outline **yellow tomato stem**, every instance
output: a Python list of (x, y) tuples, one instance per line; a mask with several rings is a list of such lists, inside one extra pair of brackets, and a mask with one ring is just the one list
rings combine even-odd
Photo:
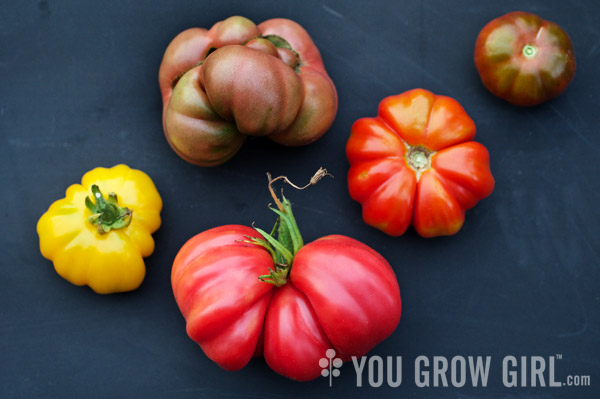
[(98, 186), (94, 184), (91, 188), (92, 194), (96, 202), (94, 203), (90, 197), (86, 197), (85, 202), (86, 207), (93, 213), (88, 219), (89, 222), (97, 226), (98, 232), (100, 234), (108, 233), (110, 230), (124, 228), (130, 225), (132, 218), (132, 210), (126, 207), (119, 207), (116, 193), (108, 193), (108, 199), (105, 199)]

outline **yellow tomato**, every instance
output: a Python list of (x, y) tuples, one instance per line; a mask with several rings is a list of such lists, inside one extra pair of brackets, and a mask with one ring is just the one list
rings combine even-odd
[(83, 176), (81, 184), (74, 184), (67, 189), (65, 197), (53, 203), (38, 221), (37, 228), (42, 256), (52, 261), (58, 274), (75, 285), (89, 285), (95, 292), (103, 294), (130, 291), (138, 288), (145, 276), (145, 266), (143, 258), (148, 256), (154, 251), (154, 241), (151, 234), (159, 228), (161, 223), (160, 215), (162, 200), (153, 182), (147, 174), (124, 165), (118, 165), (112, 168), (97, 168), (88, 172)]

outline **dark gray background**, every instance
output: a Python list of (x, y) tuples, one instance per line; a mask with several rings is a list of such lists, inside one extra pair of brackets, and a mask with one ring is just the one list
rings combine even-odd
[[(597, 398), (600, 392), (600, 293), (599, 132), (600, 8), (597, 1), (370, 1), (366, 2), (334, 1), (40, 1), (2, 1), (0, 17), (0, 178), (2, 186), (0, 296), (0, 397), (35, 397), (357, 397), (484, 398), (507, 397), (552, 398)], [(389, 260), (398, 276), (404, 309), (397, 331), (370, 353), (382, 356), (404, 356), (404, 379), (400, 388), (357, 388), (353, 364), (346, 364), (330, 389), (325, 378), (299, 384), (276, 375), (259, 359), (237, 373), (221, 371), (186, 335), (184, 322), (173, 299), (170, 284), (171, 263), (181, 245), (197, 232), (230, 222), (270, 227), (275, 217), (268, 209), (265, 173), (284, 174), (303, 184), (319, 166), (326, 166), (336, 177), (300, 193), (287, 188), (306, 242), (331, 233), (347, 234), (372, 246)], [(163, 52), (174, 35), (191, 26), (207, 27), (235, 13), (259, 22), (272, 17), (287, 17), (303, 24), (318, 46), (339, 93), (339, 113), (330, 131), (321, 140), (305, 148), (288, 149), (262, 139), (251, 140), (229, 163), (211, 170), (193, 166), (178, 158), (163, 138), (157, 73)], [(468, 212), (464, 228), (454, 237), (422, 239), (412, 231), (395, 239), (363, 224), (359, 205), (348, 196), (345, 176), (348, 166), (343, 149), (352, 124), (359, 117), (374, 116), (380, 99), (417, 87), (457, 98), (477, 124), (477, 140), (489, 148), (496, 187), (493, 194)], [(155, 235), (156, 251), (146, 262), (148, 275), (139, 290), (126, 294), (102, 296), (64, 281), (40, 254), (35, 226), (41, 214), (89, 169), (124, 163), (149, 173), (164, 199), (163, 225)], [(492, 18), (521, 8), (558, 23), (571, 35), (577, 60), (576, 78), (562, 96), (536, 108), (516, 108), (490, 95), (480, 82), (471, 57), (477, 32)], [(412, 363), (418, 355), (491, 355), (492, 363), (488, 388), (416, 388)], [(570, 375), (591, 375), (591, 388), (504, 388), (500, 371), (503, 356), (552, 356), (562, 354), (555, 367), (559, 381)]]

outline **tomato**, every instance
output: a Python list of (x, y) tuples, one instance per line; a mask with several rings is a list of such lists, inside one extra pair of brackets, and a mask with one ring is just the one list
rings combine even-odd
[(279, 374), (300, 381), (314, 379), (321, 374), (320, 360), (330, 348), (335, 349), (338, 357), (348, 361), (351, 356), (362, 356), (391, 334), (399, 322), (401, 311), (400, 291), (394, 272), (385, 259), (371, 248), (351, 238), (339, 235), (326, 236), (304, 245), (291, 212), (291, 206), (285, 198), (280, 213), (278, 240), (261, 230), (239, 225), (220, 226), (201, 233), (186, 242), (174, 260), (171, 279), (175, 299), (187, 323), (187, 332), (191, 339), (198, 343), (207, 356), (226, 370), (240, 370), (255, 356), (263, 355), (268, 365)]
[(285, 19), (270, 19), (258, 25), (244, 17), (234, 16), (215, 24), (211, 29), (191, 28), (179, 34), (167, 47), (159, 71), (159, 81), (163, 102), (163, 128), (168, 142), (176, 153), (188, 162), (203, 166), (212, 166), (224, 163), (237, 153), (248, 136), (267, 136), (277, 143), (288, 146), (306, 145), (318, 139), (329, 129), (336, 115), (338, 103), (336, 88), (326, 72), (318, 49), (306, 31), (296, 22)]
[(348, 175), (348, 186), (351, 197), (362, 204), (363, 218), (366, 223), (394, 237), (403, 234), (411, 224), (422, 237), (456, 234), (463, 224), (466, 210), (472, 208), (480, 200), (490, 195), (494, 187), (494, 180), (489, 167), (489, 154), (484, 146), (473, 141), (476, 129), (474, 123), (458, 102), (451, 98), (434, 94), (422, 89), (415, 89), (399, 95), (391, 96), (381, 101), (377, 117), (359, 119), (354, 124), (345, 150), (351, 166)]
[(151, 234), (161, 226), (160, 212), (162, 208), (162, 200), (151, 178), (143, 172), (121, 164), (110, 168), (98, 167), (84, 174), (80, 184), (73, 184), (66, 191), (65, 197), (55, 201), (40, 218), (37, 225), (40, 249), (43, 256), (52, 261), (56, 272), (66, 280), (76, 285), (87, 285), (100, 294), (107, 294), (130, 291), (140, 286), (146, 274), (146, 270), (143, 258), (151, 255), (154, 250), (155, 244)]
[(489, 22), (480, 32), (475, 45), (474, 61), (483, 83), (493, 94), (519, 106), (533, 106), (544, 102), (562, 93), (574, 77), (576, 65), (572, 43), (567, 33), (556, 24), (542, 19), (535, 14), (517, 11), (506, 14)]

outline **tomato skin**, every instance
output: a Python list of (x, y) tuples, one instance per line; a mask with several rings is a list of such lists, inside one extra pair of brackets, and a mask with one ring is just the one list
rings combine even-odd
[[(412, 224), (420, 236), (427, 237), (455, 234), (463, 225), (465, 211), (471, 208), (480, 200), (490, 195), (494, 187), (494, 180), (489, 167), (489, 154), (483, 145), (472, 141), (475, 135), (475, 124), (457, 101), (445, 96), (437, 96), (427, 90), (416, 89), (381, 100), (377, 118), (362, 118), (354, 123), (346, 148), (346, 154), (350, 164), (348, 175), (348, 188), (351, 197), (362, 204), (363, 218), (366, 223), (393, 236), (402, 235)], [(418, 169), (410, 162), (424, 162)], [(416, 153), (416, 161), (411, 160)]]
[(515, 105), (522, 106), (531, 106), (540, 104), (562, 93), (574, 77), (576, 64), (572, 43), (566, 32), (557, 24), (543, 19), (532, 13), (517, 11), (504, 15), (489, 22), (479, 33), (475, 46), (474, 61), (483, 83), (493, 94)]
[[(302, 91), (300, 79), (293, 69), (279, 59), (264, 52), (240, 45), (229, 45), (216, 50), (205, 61), (202, 68), (202, 82), (209, 101), (216, 113), (225, 120), (233, 121), (240, 133), (253, 136), (269, 135), (277, 131), (286, 129), (293, 123), (301, 104)], [(252, 77), (250, 79), (234, 78), (240, 76)], [(265, 89), (272, 86), (271, 90)]]
[[(335, 86), (326, 71), (319, 51), (310, 36), (298, 23), (282, 18), (273, 18), (259, 24), (258, 29), (265, 35), (274, 35), (285, 38), (300, 56), (301, 62), (298, 75), (301, 81), (303, 90), (302, 103), (294, 123), (288, 128), (269, 136), (270, 139), (279, 144), (287, 146), (299, 146), (308, 144), (317, 140), (329, 129), (336, 115), (338, 106), (338, 98)], [(280, 51), (279, 58), (286, 59)]]
[(265, 319), (265, 341), (264, 354), (265, 360), (269, 366), (280, 374), (299, 381), (307, 381), (315, 378), (320, 375), (321, 370), (318, 366), (319, 359), (323, 357), (326, 351), (332, 346), (322, 328), (312, 306), (305, 295), (291, 284), (288, 283), (275, 291)]
[(309, 35), (299, 24), (287, 19), (270, 19), (257, 26), (249, 19), (239, 16), (234, 16), (217, 23), (211, 29), (191, 28), (177, 35), (166, 49), (159, 71), (159, 82), (163, 103), (163, 129), (168, 143), (179, 156), (190, 163), (202, 166), (213, 166), (223, 164), (237, 153), (248, 136), (267, 136), (277, 143), (288, 146), (306, 145), (320, 138), (330, 128), (337, 112), (338, 101), (336, 89), (325, 69), (320, 53)]
[(371, 248), (348, 237), (335, 235), (321, 238), (302, 247), (296, 254), (287, 283), (280, 287), (260, 281), (258, 277), (274, 267), (272, 258), (263, 247), (245, 242), (251, 236), (257, 236), (257, 232), (249, 227), (232, 225), (218, 227), (199, 234), (188, 241), (179, 252), (174, 262), (172, 272), (172, 286), (176, 301), (186, 321), (188, 335), (199, 344), (208, 357), (226, 370), (238, 370), (246, 365), (252, 357), (263, 353), (267, 364), (277, 373), (299, 381), (314, 379), (320, 375), (319, 359), (324, 357), (327, 349), (333, 348), (342, 360), (349, 360), (351, 356), (362, 356), (391, 334), (399, 322), (401, 311), (400, 291), (394, 272), (385, 259)]
[(230, 225), (216, 228), (197, 235), (188, 241), (181, 249), (174, 261), (171, 278), (175, 299), (187, 323), (186, 328), (189, 336), (201, 346), (206, 355), (226, 370), (238, 370), (245, 366), (253, 356), (262, 328), (262, 321), (274, 287), (258, 280), (257, 276), (264, 273), (267, 268), (272, 266), (272, 260), (268, 252), (260, 246), (243, 242), (249, 234), (254, 235), (255, 231), (247, 226)]
[(291, 283), (306, 295), (313, 307), (327, 336), (338, 354), (349, 356), (355, 355), (360, 357), (365, 354), (394, 330), (400, 319), (401, 307), (399, 288), (393, 270), (384, 258), (369, 247), (349, 237), (338, 235), (330, 235), (319, 239), (303, 247), (296, 255), (290, 276)]
[[(65, 197), (54, 202), (39, 219), (36, 228), (39, 238), (39, 246), (42, 256), (51, 261), (57, 273), (66, 280), (78, 286), (87, 285), (98, 294), (109, 294), (134, 290), (141, 284), (146, 274), (145, 264), (143, 258), (151, 255), (155, 247), (152, 235), (161, 225), (160, 213), (163, 203), (154, 183), (146, 173), (121, 164), (110, 168), (98, 167), (85, 173), (80, 184), (73, 184), (66, 189)], [(115, 203), (117, 219), (110, 215), (104, 220), (106, 209), (98, 204), (98, 195), (107, 203)], [(130, 222), (119, 225), (118, 220), (122, 221), (128, 218)], [(93, 198), (94, 206), (90, 207), (87, 202)]]

